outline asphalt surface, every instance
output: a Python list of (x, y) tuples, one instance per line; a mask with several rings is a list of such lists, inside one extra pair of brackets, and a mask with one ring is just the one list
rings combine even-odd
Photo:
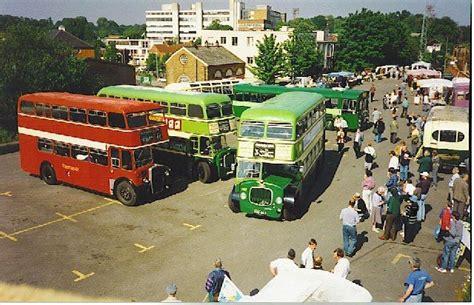
[[(342, 246), (342, 226), (339, 220), (340, 210), (345, 207), (352, 194), (361, 191), (360, 184), (363, 177), (363, 158), (355, 159), (351, 141), (347, 145), (350, 149), (341, 157), (336, 153), (335, 132), (327, 132), (325, 168), (316, 171), (307, 200), (307, 210), (301, 218), (292, 222), (273, 221), (232, 213), (227, 206), (227, 197), (232, 188), (233, 180), (221, 181), (211, 184), (191, 183), (184, 191), (139, 207), (126, 207), (102, 195), (64, 185), (50, 186), (20, 170), (18, 152), (0, 156), (1, 169), (0, 184), (0, 282), (11, 284), (24, 284), (90, 297), (110, 298), (128, 301), (159, 301), (166, 297), (165, 287), (170, 281), (178, 285), (178, 298), (188, 302), (201, 302), (205, 296), (204, 284), (215, 258), (221, 258), (236, 285), (245, 293), (264, 286), (271, 278), (269, 263), (274, 259), (285, 256), (289, 248), (296, 249), (298, 263), (310, 237), (319, 241), (315, 254), (323, 257), (323, 267), (328, 271), (335, 265), (332, 256), (333, 249)], [(446, 202), (448, 174), (439, 174), (442, 178), (437, 188), (431, 189), (427, 199), (427, 218), (413, 244), (403, 245), (399, 236), (395, 242), (382, 242), (370, 228), (370, 220), (358, 225), (361, 248), (351, 260), (350, 280), (355, 280), (370, 291), (375, 301), (397, 301), (404, 291), (403, 283), (410, 271), (407, 262), (407, 256), (416, 255), (422, 259), (422, 266), (433, 276), (436, 287), (427, 290), (426, 299), (441, 302), (457, 300), (456, 292), (470, 272), (470, 263), (465, 261), (454, 274), (440, 274), (434, 269), (437, 255), (442, 252), (442, 245), (435, 242), (433, 235), (439, 212)], [(389, 151), (395, 146), (386, 140), (375, 146), (379, 167), (373, 171), (378, 186), (385, 184)], [(381, 108), (381, 96), (400, 82), (395, 80), (376, 81), (376, 101), (369, 106)], [(400, 138), (406, 138), (408, 130), (404, 120), (400, 120)], [(383, 110), (387, 128), (390, 121), (388, 110)], [(369, 129), (365, 134), (365, 144), (373, 138)], [(421, 106), (411, 106), (409, 111), (421, 112)], [(369, 89), (370, 84), (364, 84), (361, 88)], [(412, 163), (411, 172), (418, 168)]]

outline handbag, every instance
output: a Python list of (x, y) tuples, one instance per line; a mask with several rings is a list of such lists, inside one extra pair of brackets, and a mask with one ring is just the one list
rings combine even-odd
[(434, 236), (435, 240), (438, 240), (441, 228), (440, 224), (436, 224), (438, 225), (436, 226), (434, 232)]

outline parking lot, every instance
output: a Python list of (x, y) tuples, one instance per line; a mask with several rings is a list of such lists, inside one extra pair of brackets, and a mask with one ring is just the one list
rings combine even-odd
[[(310, 238), (316, 238), (319, 244), (315, 254), (324, 257), (323, 266), (326, 271), (334, 266), (332, 251), (342, 245), (342, 232), (339, 214), (353, 193), (361, 191), (360, 184), (363, 177), (363, 158), (355, 159), (351, 148), (341, 159), (336, 153), (335, 132), (327, 132), (326, 167), (316, 172), (306, 213), (298, 220), (291, 222), (273, 221), (232, 213), (227, 206), (227, 198), (232, 188), (233, 180), (219, 181), (211, 184), (191, 183), (186, 190), (166, 198), (136, 207), (125, 207), (112, 198), (64, 185), (48, 186), (37, 177), (30, 176), (19, 169), (19, 153), (1, 155), (2, 173), (0, 180), (0, 281), (12, 284), (27, 284), (32, 286), (70, 292), (89, 297), (104, 297), (127, 301), (158, 301), (166, 297), (164, 287), (171, 281), (178, 285), (178, 298), (188, 302), (199, 302), (205, 297), (204, 284), (215, 258), (220, 257), (236, 285), (245, 293), (264, 286), (271, 278), (269, 262), (285, 255), (290, 247), (296, 249), (298, 261)], [(378, 235), (370, 230), (370, 222), (366, 221), (358, 226), (361, 248), (351, 260), (350, 280), (356, 280), (371, 292), (375, 301), (396, 301), (404, 292), (403, 282), (410, 271), (406, 258), (415, 254), (422, 259), (422, 265), (434, 278), (435, 288), (427, 290), (427, 297), (437, 302), (456, 301), (455, 289), (460, 288), (466, 275), (470, 273), (470, 265), (465, 261), (454, 274), (440, 274), (434, 270), (437, 255), (442, 252), (442, 245), (434, 242), (433, 233), (440, 209), (444, 206), (449, 174), (440, 174), (443, 179), (437, 188), (430, 190), (427, 202), (427, 219), (412, 245), (403, 245), (400, 237), (394, 242), (384, 242), (377, 239)], [(375, 146), (378, 156), (377, 163), (381, 166), (373, 172), (378, 186), (385, 183), (389, 152), (394, 146), (387, 140)], [(376, 81), (378, 101), (374, 103), (381, 110), (381, 95), (398, 84), (395, 80)], [(407, 132), (404, 120), (400, 120), (400, 138), (406, 138)], [(388, 130), (389, 116), (388, 111), (383, 112)], [(368, 129), (365, 144), (373, 139)], [(418, 168), (412, 161), (411, 172)], [(366, 90), (370, 84), (364, 84)], [(346, 145), (352, 147), (352, 141)]]

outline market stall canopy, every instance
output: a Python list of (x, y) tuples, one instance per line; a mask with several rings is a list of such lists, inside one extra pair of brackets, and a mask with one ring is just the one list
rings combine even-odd
[(420, 62), (416, 62), (411, 65), (411, 70), (426, 69), (428, 70), (431, 69), (431, 64), (423, 61), (418, 61)]
[(346, 71), (341, 71), (339, 72), (332, 72), (327, 75), (330, 77), (336, 77), (340, 76), (348, 78), (353, 77), (354, 77), (354, 73)]
[(444, 87), (451, 88), (453, 87), (453, 82), (445, 79), (424, 79), (417, 82), (418, 86), (422, 88), (440, 88)]
[(245, 296), (238, 301), (243, 302), (337, 302), (372, 302), (372, 297), (368, 290), (347, 280), (337, 276), (332, 273), (327, 271), (306, 269), (302, 268), (280, 273), (271, 280), (254, 296)]
[(428, 77), (441, 77), (441, 72), (434, 70), (422, 69), (418, 69), (416, 70), (409, 70), (407, 71), (407, 75), (411, 75), (415, 77), (419, 77), (423, 76)]
[(461, 84), (465, 84), (469, 85), (470, 84), (470, 80), (469, 78), (461, 77), (456, 77), (452, 79), (453, 84), (456, 85)]

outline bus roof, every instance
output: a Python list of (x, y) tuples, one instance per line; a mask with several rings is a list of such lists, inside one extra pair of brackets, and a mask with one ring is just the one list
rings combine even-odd
[(427, 121), (457, 121), (462, 122), (469, 123), (468, 111), (466, 111), (466, 108), (453, 106), (435, 106), (430, 111), (428, 116)]
[(241, 120), (256, 121), (272, 121), (294, 123), (309, 109), (316, 104), (322, 103), (323, 99), (322, 95), (316, 93), (300, 92), (288, 92), (279, 95), (260, 104), (260, 106), (253, 108), (249, 108), (242, 113)]
[(287, 87), (275, 85), (266, 85), (254, 84), (243, 83), (234, 85), (234, 93), (243, 92), (248, 92), (266, 94), (279, 94), (287, 92), (309, 92), (321, 94), (325, 97), (333, 98), (337, 98), (356, 99), (362, 95), (366, 91), (362, 90), (351, 89), (339, 90), (335, 90), (328, 88), (306, 87)]
[(230, 98), (226, 95), (214, 93), (208, 93), (175, 91), (171, 91), (159, 88), (139, 86), (121, 85), (116, 86), (103, 87), (98, 93), (98, 95), (105, 94), (105, 95), (132, 98), (138, 98), (156, 101), (164, 101), (174, 103), (180, 103), (200, 105), (205, 107), (210, 104), (219, 104), (225, 102), (230, 102)]
[(90, 109), (97, 110), (105, 112), (128, 113), (146, 111), (157, 110), (162, 108), (161, 106), (153, 103), (146, 103), (134, 101), (124, 100), (109, 98), (99, 97), (91, 95), (83, 95), (60, 92), (42, 92), (38, 93), (27, 94), (20, 97), (20, 99), (37, 103), (49, 103), (53, 105)]

